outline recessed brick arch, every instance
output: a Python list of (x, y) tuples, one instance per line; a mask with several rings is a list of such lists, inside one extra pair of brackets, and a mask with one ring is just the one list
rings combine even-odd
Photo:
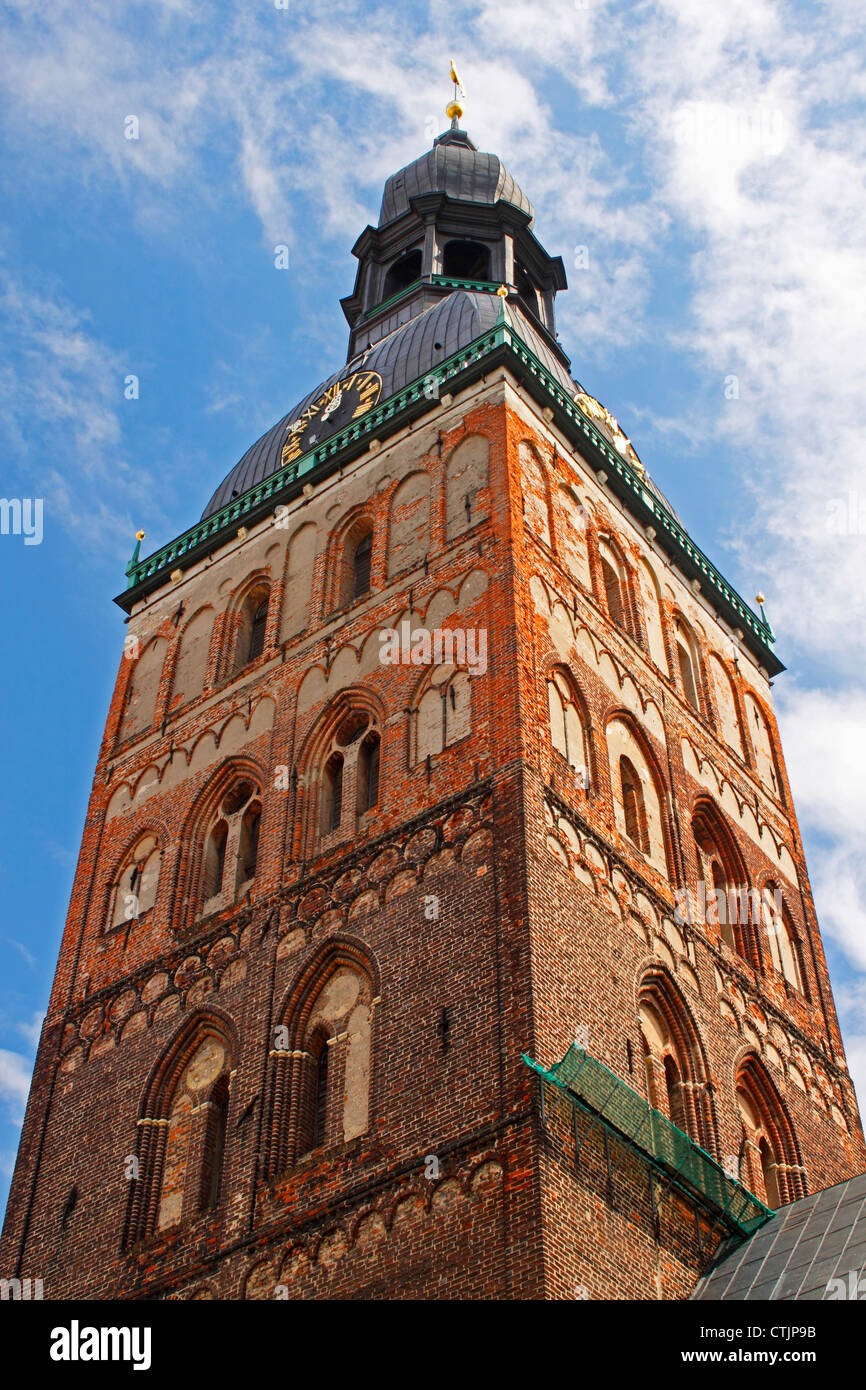
[(368, 1131), (373, 1091), (373, 1015), (379, 1000), (377, 967), (369, 951), (354, 938), (340, 937), (327, 942), (306, 966), (288, 992), (277, 1014), (269, 1059), (267, 1130), (265, 1173), (273, 1180), (311, 1150), (345, 1143)]
[(182, 826), (180, 837), (181, 849), (176, 869), (173, 899), (177, 906), (176, 929), (193, 923), (202, 905), (205, 841), (208, 830), (222, 801), (236, 784), (249, 781), (262, 794), (267, 784), (265, 771), (258, 762), (248, 757), (236, 756), (227, 760), (210, 776), (193, 803)]
[(235, 1022), (221, 1010), (207, 1009), (186, 1018), (153, 1067), (144, 1090), (136, 1131), (136, 1174), (130, 1185), (123, 1244), (128, 1247), (209, 1208), (216, 1200), (227, 1132), (226, 1119), (232, 1070), (239, 1049)]
[[(654, 962), (641, 971), (636, 988), (636, 1004), (643, 1040), (650, 1102), (664, 1113), (698, 1144), (714, 1157), (718, 1151), (717, 1124), (711, 1096), (710, 1076), (705, 1049), (692, 1013), (671, 973), (663, 964)], [(673, 1080), (667, 1063), (670, 1059), (675, 1069)]]
[(806, 1195), (808, 1191), (807, 1179), (797, 1136), (786, 1107), (766, 1069), (753, 1050), (740, 1055), (734, 1066), (734, 1094), (741, 1118), (740, 1176), (742, 1181), (771, 1207), (784, 1205)]

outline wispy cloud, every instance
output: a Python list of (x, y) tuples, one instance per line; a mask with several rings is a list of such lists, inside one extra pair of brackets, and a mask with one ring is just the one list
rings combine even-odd
[(10, 1119), (18, 1125), (22, 1122), (28, 1094), (33, 1063), (20, 1054), (0, 1048), (0, 1101), (8, 1110)]

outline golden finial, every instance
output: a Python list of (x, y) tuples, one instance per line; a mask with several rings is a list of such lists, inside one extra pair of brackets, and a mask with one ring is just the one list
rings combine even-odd
[(139, 529), (136, 533), (136, 539), (140, 542), (145, 539), (146, 534), (143, 529)]
[(463, 116), (463, 108), (457, 97), (465, 97), (465, 93), (453, 59), (450, 65), (450, 78), (454, 85), (454, 92), (452, 101), (446, 106), (446, 114), (452, 121), (452, 125), (456, 126), (456, 122)]
[(497, 296), (503, 299), (507, 298), (509, 293), (508, 287), (504, 284), (501, 284), (496, 291)]
[(759, 605), (763, 605), (765, 602), (765, 596), (762, 592), (758, 592), (755, 596), (755, 600)]

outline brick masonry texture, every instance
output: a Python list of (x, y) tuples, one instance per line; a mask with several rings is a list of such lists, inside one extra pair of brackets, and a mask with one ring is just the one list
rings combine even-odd
[[(558, 1062), (580, 1030), (588, 1050), (643, 1096), (649, 1086), (639, 1005), (649, 990), (670, 1000), (692, 1053), (692, 1085), (714, 1157), (742, 1154), (744, 1131), (736, 1091), (744, 1066), (760, 1067), (785, 1118), (787, 1182), (817, 1189), (863, 1169), (865, 1155), (766, 677), (713, 613), (501, 370), (248, 532), (134, 609), (98, 760), (58, 965), (41, 1040), (0, 1251), (0, 1273), (43, 1278), (46, 1298), (679, 1298), (689, 1295), (720, 1234), (677, 1198), (652, 1213), (641, 1165), (624, 1165), (609, 1187), (592, 1143), (575, 1171), (561, 1114), (541, 1126), (536, 1079), (520, 1058)], [(320, 980), (357, 968), (368, 986), (369, 1068), (344, 1090), (368, 1118), (362, 1133), (338, 1133), (343, 1096), (331, 1101), (329, 1141), (274, 1171), (277, 1024), (311, 1016)], [(218, 1199), (161, 1229), (146, 1224), (148, 1173), (129, 1176), (146, 1147), (141, 1121), (169, 1125), (160, 1105), (175, 1053), (207, 1029), (230, 1058)], [(676, 911), (675, 888), (697, 890), (702, 871), (690, 826), (699, 808), (716, 816), (750, 886), (780, 885), (804, 980), (800, 991), (774, 969), (758, 932), (743, 955), (716, 926)], [(380, 631), (421, 626), (486, 632), (488, 669), (470, 675), (466, 716), (445, 691), (441, 740), (432, 753), (417, 712), (434, 674), (426, 667), (380, 662)], [(262, 809), (254, 877), (206, 900), (206, 833), (238, 780), (255, 789)], [(644, 853), (626, 833), (608, 743), (627, 736), (658, 795), (658, 841)], [(589, 776), (582, 779), (551, 741), (546, 680), (561, 667), (574, 685)], [(154, 905), (114, 927), (115, 888), (133, 849), (150, 835), (162, 852)], [(382, 736), (378, 805), (357, 806), (357, 745), (339, 739), (358, 714)], [(323, 825), (324, 761), (335, 747), (344, 753), (343, 812), (334, 830)], [(247, 607), (263, 593), (268, 603), (262, 653), (236, 668)], [(678, 620), (693, 634), (701, 713), (684, 696), (675, 645)], [(656, 571), (665, 672), (658, 668), (639, 576), (642, 562)], [(629, 580), (623, 613), (612, 614), (601, 557), (613, 545)], [(372, 529), (370, 593), (352, 599), (351, 547)], [(763, 779), (747, 699), (765, 713), (777, 786)], [(715, 651), (731, 679), (735, 747), (710, 670)], [(346, 1033), (335, 1033), (332, 1064), (341, 1066)]]

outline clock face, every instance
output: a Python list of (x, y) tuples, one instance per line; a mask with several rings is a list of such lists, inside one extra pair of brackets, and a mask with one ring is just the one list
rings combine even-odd
[(378, 401), (382, 387), (382, 378), (377, 372), (362, 370), (332, 384), (294, 420), (287, 427), (287, 438), (282, 451), (282, 465), (290, 463), (369, 410)]

